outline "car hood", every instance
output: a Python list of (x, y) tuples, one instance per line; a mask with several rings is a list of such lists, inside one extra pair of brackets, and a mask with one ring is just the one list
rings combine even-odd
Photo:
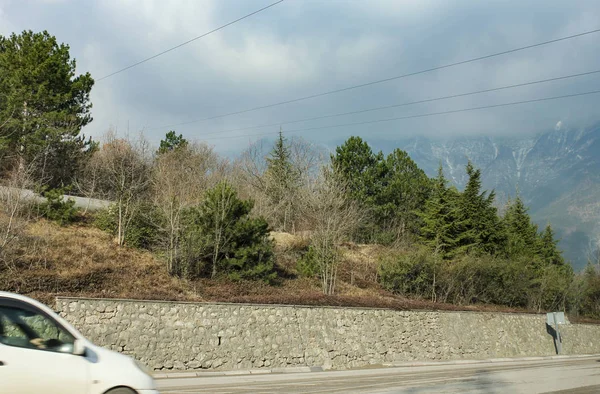
[(136, 390), (151, 390), (156, 388), (154, 380), (150, 375), (140, 369), (131, 357), (94, 345), (88, 342), (86, 345), (86, 358), (90, 363), (90, 377), (92, 382), (102, 388), (101, 392), (114, 387), (121, 386), (126, 386)]

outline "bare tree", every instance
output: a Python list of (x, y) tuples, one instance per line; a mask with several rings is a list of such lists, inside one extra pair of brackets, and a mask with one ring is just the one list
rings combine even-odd
[(124, 244), (126, 233), (140, 203), (147, 193), (150, 182), (150, 153), (149, 146), (141, 133), (135, 141), (128, 138), (119, 139), (113, 131), (108, 131), (104, 137), (104, 142), (101, 149), (97, 151), (91, 159), (89, 165), (95, 168), (95, 173), (98, 177), (94, 187), (97, 191), (97, 196), (114, 201), (117, 219), (117, 242), (120, 247)]
[(0, 235), (0, 260), (6, 268), (10, 269), (12, 265), (10, 256), (12, 247), (17, 241), (28, 221), (26, 216), (30, 213), (26, 208), (27, 204), (34, 203), (36, 196), (28, 190), (33, 186), (33, 175), (36, 169), (31, 165), (27, 166), (15, 166), (8, 174), (8, 176), (0, 187), (0, 207), (3, 211), (0, 215), (0, 228), (2, 232)]
[(297, 170), (301, 178), (306, 182), (316, 179), (319, 175), (322, 168), (328, 161), (328, 155), (327, 150), (323, 147), (310, 142), (300, 137), (294, 136), (290, 141), (291, 160), (294, 166)]
[(337, 277), (337, 271), (340, 260), (339, 246), (344, 242), (349, 241), (352, 234), (358, 227), (364, 216), (364, 212), (349, 196), (347, 185), (335, 175), (331, 168), (324, 168), (310, 189), (304, 194), (303, 215), (308, 221), (312, 229), (311, 236), (311, 245), (314, 250), (320, 273), (320, 277), (324, 294), (330, 295), (334, 294)]
[(174, 150), (159, 154), (155, 161), (152, 179), (152, 200), (156, 207), (160, 210), (165, 221), (162, 230), (166, 233), (167, 237), (165, 248), (167, 255), (167, 264), (169, 272), (173, 272), (175, 262), (177, 261), (178, 255), (182, 213), (187, 209), (200, 203), (205, 191), (215, 182), (215, 178), (220, 176), (220, 164), (217, 156), (210, 147), (204, 144), (188, 144)]
[(102, 170), (101, 166), (103, 161), (97, 156), (91, 158), (84, 167), (81, 175), (74, 180), (74, 186), (79, 193), (81, 195), (87, 198), (88, 202), (82, 214), (85, 215), (90, 207), (92, 199), (99, 197), (101, 198), (106, 196), (101, 194), (98, 189), (101, 182)]

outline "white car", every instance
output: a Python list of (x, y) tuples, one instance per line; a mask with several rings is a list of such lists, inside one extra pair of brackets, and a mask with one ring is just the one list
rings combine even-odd
[(80, 334), (76, 329), (46, 306), (27, 297), (0, 291), (0, 394), (158, 394), (154, 380), (141, 364), (129, 357), (94, 345)]

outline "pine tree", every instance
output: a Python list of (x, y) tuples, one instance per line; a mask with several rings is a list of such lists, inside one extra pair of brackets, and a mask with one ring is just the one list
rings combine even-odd
[(353, 198), (368, 205), (373, 204), (376, 196), (380, 191), (381, 187), (381, 180), (385, 173), (385, 167), (383, 164), (383, 153), (374, 154), (369, 145), (359, 137), (352, 136), (341, 145), (337, 147), (335, 155), (331, 155), (332, 166), (338, 174), (348, 186)]
[(438, 175), (433, 181), (430, 197), (426, 201), (422, 210), (418, 214), (422, 221), (422, 225), (420, 231), (420, 237), (423, 243), (443, 258), (451, 257), (451, 253), (457, 247), (456, 231), (458, 216), (455, 197), (452, 192), (447, 186), (447, 181), (443, 173), (443, 169), (440, 163), (438, 170)]
[(498, 217), (496, 208), (494, 206), (495, 192), (491, 192), (481, 191), (481, 171), (475, 168), (469, 160), (466, 167), (466, 171), (469, 177), (467, 184), (459, 200), (459, 219), (460, 225), (458, 235), (460, 252), (477, 251), (482, 251), (488, 253), (495, 254), (501, 250), (505, 241), (505, 237), (502, 225)]
[(537, 226), (532, 222), (525, 205), (518, 194), (514, 201), (510, 202), (504, 215), (503, 221), (507, 234), (506, 253), (509, 258), (515, 258), (521, 256), (525, 256), (532, 259), (538, 254), (539, 247), (538, 240), (538, 231)]
[(171, 130), (165, 134), (165, 139), (160, 141), (160, 145), (157, 153), (160, 154), (186, 147), (188, 144), (188, 142), (181, 133), (178, 137), (175, 132), (176, 131)]
[(383, 186), (383, 181), (386, 175), (386, 168), (383, 153), (374, 154), (369, 145), (359, 137), (353, 136), (336, 148), (335, 154), (331, 155), (332, 167), (342, 183), (346, 185), (350, 197), (368, 212), (369, 218), (363, 221), (353, 238), (360, 242), (377, 242), (378, 235), (381, 231), (381, 224), (377, 216), (377, 208), (380, 203), (378, 200)]
[[(96, 148), (92, 141), (80, 135), (81, 129), (92, 121), (90, 95), (94, 82), (89, 73), (76, 76), (76, 61), (70, 58), (68, 45), (60, 44), (48, 32), (36, 33), (25, 31), (19, 35), (13, 34), (9, 37), (0, 37), (0, 157), (5, 156), (1, 163), (4, 167), (9, 163), (19, 162), (34, 163), (37, 170), (36, 177), (51, 188), (69, 185), (90, 155), (90, 151)], [(6, 156), (12, 156), (12, 160), (6, 160)]]
[(564, 260), (562, 256), (562, 253), (558, 247), (558, 242), (555, 238), (554, 230), (552, 228), (550, 224), (548, 224), (540, 235), (539, 244), (539, 253), (541, 258), (545, 265), (564, 265)]
[(273, 208), (274, 226), (281, 231), (294, 231), (294, 226), (298, 212), (297, 205), (297, 193), (301, 185), (301, 181), (299, 171), (295, 168), (291, 158), (290, 148), (281, 130), (272, 150), (267, 158), (266, 185), (266, 193)]
[(385, 171), (382, 181), (382, 188), (376, 198), (377, 206), (377, 219), (382, 226), (382, 230), (393, 230), (396, 226), (396, 231), (403, 235), (407, 233), (414, 233), (418, 231), (419, 223), (418, 216), (414, 213), (423, 206), (431, 191), (431, 181), (426, 175), (409, 156), (408, 153), (396, 148), (385, 160)]
[(206, 192), (204, 202), (197, 207), (187, 210), (184, 215), (182, 235), (183, 245), (182, 257), (187, 260), (185, 265), (187, 269), (181, 274), (191, 277), (210, 274), (212, 278), (220, 274), (225, 274), (234, 279), (262, 279), (270, 282), (276, 275), (273, 270), (273, 259), (272, 242), (268, 239), (269, 231), (267, 222), (262, 217), (254, 218), (249, 216), (253, 206), (252, 201), (239, 199), (236, 191), (228, 183), (222, 182)]

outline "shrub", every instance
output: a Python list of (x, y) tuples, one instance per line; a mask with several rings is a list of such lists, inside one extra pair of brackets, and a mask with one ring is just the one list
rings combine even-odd
[(307, 252), (303, 254), (296, 264), (296, 268), (300, 276), (311, 278), (317, 277), (320, 271), (317, 257), (316, 252), (313, 246), (309, 246)]
[(182, 219), (181, 252), (175, 266), (174, 273), (185, 277), (208, 276), (214, 277), (218, 274), (224, 274), (233, 279), (260, 279), (270, 282), (277, 276), (273, 269), (273, 242), (268, 238), (269, 230), (267, 222), (261, 217), (249, 217), (253, 205), (252, 201), (239, 199), (235, 190), (228, 183), (222, 182), (206, 192), (204, 200), (199, 206), (184, 211)]
[[(150, 249), (159, 241), (159, 229), (158, 225), (162, 220), (160, 213), (152, 204), (146, 203), (142, 203), (136, 210), (125, 230), (125, 245), (138, 248)], [(117, 236), (118, 224), (118, 211), (116, 205), (112, 204), (106, 209), (97, 212), (95, 216), (94, 225), (98, 228), (109, 233), (114, 236)]]
[(50, 220), (57, 222), (61, 225), (65, 225), (74, 222), (77, 218), (78, 211), (75, 207), (75, 201), (71, 199), (64, 200), (65, 188), (60, 188), (56, 189), (51, 189), (40, 193), (46, 200), (38, 205), (39, 213), (44, 217)]
[(406, 295), (426, 296), (431, 295), (433, 286), (435, 258), (425, 249), (419, 249), (402, 254), (394, 254), (383, 257), (379, 263), (379, 273), (380, 281), (385, 288), (399, 294)]

